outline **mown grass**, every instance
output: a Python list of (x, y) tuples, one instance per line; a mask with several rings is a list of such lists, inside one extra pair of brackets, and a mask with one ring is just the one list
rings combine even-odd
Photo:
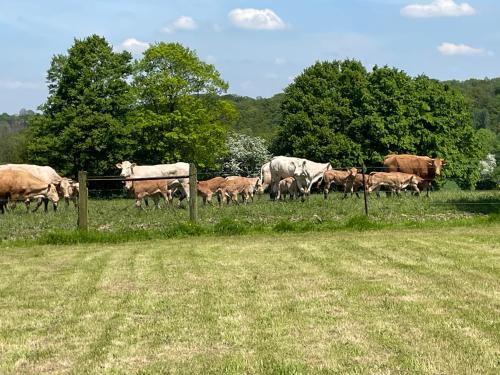
[(26, 213), (24, 207), (19, 207), (13, 212), (0, 216), (0, 244), (7, 245), (31, 243), (47, 243), (120, 242), (143, 239), (168, 238), (189, 235), (214, 234), (232, 234), (286, 232), (299, 232), (347, 229), (369, 229), (382, 228), (388, 225), (396, 228), (448, 223), (452, 222), (458, 224), (468, 220), (485, 221), (486, 214), (493, 217), (500, 215), (500, 192), (477, 192), (444, 191), (434, 193), (431, 198), (407, 196), (389, 199), (385, 197), (379, 199), (372, 197), (369, 201), (369, 220), (364, 219), (364, 199), (340, 199), (340, 194), (332, 194), (326, 202), (320, 195), (312, 195), (308, 201), (271, 202), (266, 196), (255, 200), (253, 204), (234, 206), (199, 206), (199, 225), (189, 225), (188, 220), (188, 212), (186, 208), (173, 208), (137, 210), (134, 206), (132, 199), (90, 199), (89, 204), (89, 233), (80, 233), (76, 232), (77, 212), (73, 207), (67, 208), (62, 204), (58, 212), (38, 212), (31, 214)]
[[(277, 223), (280, 233), (231, 236), (201, 236), (119, 244), (98, 244), (0, 248), (0, 374), (76, 373), (81, 374), (150, 374), (165, 373), (188, 374), (310, 374), (325, 373), (354, 374), (498, 374), (500, 352), (500, 223), (443, 227), (354, 231), (287, 233), (290, 229), (283, 222)], [(233, 222), (222, 222), (220, 231), (234, 232)], [(364, 226), (361, 219), (354, 219), (353, 225)]]

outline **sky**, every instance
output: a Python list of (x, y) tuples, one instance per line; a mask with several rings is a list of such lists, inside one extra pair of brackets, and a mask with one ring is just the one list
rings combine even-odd
[(0, 60), (0, 113), (18, 113), (22, 108), (35, 110), (47, 98), (46, 73), (53, 55), (66, 53), (76, 39), (82, 39), (93, 34), (102, 35), (117, 50), (128, 49), (137, 59), (150, 42), (178, 42), (196, 51), (200, 59), (213, 64), (229, 84), (229, 93), (253, 97), (269, 97), (280, 92), (307, 67), (319, 61), (353, 58), (359, 60), (370, 70), (374, 65), (396, 67), (413, 76), (423, 74), (439, 80), (500, 77), (500, 0), (274, 0), (270, 1), (238, 0), (0, 0), (0, 36), (2, 52)]

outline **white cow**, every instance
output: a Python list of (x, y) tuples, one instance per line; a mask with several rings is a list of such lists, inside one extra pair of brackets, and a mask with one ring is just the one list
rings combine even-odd
[[(128, 161), (124, 161), (115, 165), (121, 170), (120, 176), (127, 178), (153, 177), (189, 176), (189, 164), (184, 162), (180, 162), (172, 164), (146, 165), (140, 166)], [(181, 191), (181, 200), (185, 198), (189, 198), (189, 178), (177, 179), (181, 185), (177, 188)], [(132, 182), (128, 181), (125, 185), (127, 189), (132, 188)]]
[[(48, 184), (53, 184), (59, 192), (61, 192), (64, 196), (65, 192), (61, 191), (61, 184), (62, 178), (52, 167), (48, 166), (43, 166), (27, 164), (7, 164), (3, 165), (0, 165), (0, 170), (19, 170), (27, 172), (39, 179)], [(34, 210), (35, 211), (39, 208), (42, 203), (42, 200), (39, 200), (38, 204)], [(48, 199), (44, 199), (43, 201), (45, 204), (45, 210), (47, 210)], [(29, 198), (26, 202), (27, 207), (29, 204)], [(54, 210), (56, 210), (57, 205), (54, 203)]]
[(323, 173), (331, 167), (330, 163), (319, 163), (301, 158), (281, 156), (277, 156), (271, 160), (270, 165), (272, 187), (271, 191), (277, 193), (279, 186), (279, 182), (283, 179), (289, 177), (294, 177), (297, 183), (297, 186), (301, 194), (308, 195), (313, 184), (323, 178)]

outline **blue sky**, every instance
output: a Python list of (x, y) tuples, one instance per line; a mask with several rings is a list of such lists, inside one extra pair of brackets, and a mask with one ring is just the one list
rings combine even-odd
[(213, 63), (230, 86), (229, 92), (241, 95), (269, 97), (283, 90), (302, 70), (316, 61), (350, 58), (359, 59), (369, 68), (376, 64), (394, 66), (414, 75), (423, 74), (439, 79), (491, 78), (500, 76), (500, 0), (276, 0), (272, 1), (200, 0), (0, 0), (0, 37), (2, 48), (0, 63), (0, 112), (17, 113), (21, 108), (34, 109), (46, 100), (45, 76), (53, 55), (66, 52), (76, 38), (83, 38), (94, 33), (103, 36), (117, 49), (129, 49), (137, 58), (149, 42), (174, 41), (196, 50), (202, 60)]

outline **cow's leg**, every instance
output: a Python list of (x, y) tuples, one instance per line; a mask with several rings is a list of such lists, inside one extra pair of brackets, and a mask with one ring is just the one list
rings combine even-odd
[(330, 188), (330, 185), (332, 185), (328, 182), (326, 182), (324, 188), (323, 193), (324, 195), (324, 199), (327, 199), (328, 197), (329, 192)]

